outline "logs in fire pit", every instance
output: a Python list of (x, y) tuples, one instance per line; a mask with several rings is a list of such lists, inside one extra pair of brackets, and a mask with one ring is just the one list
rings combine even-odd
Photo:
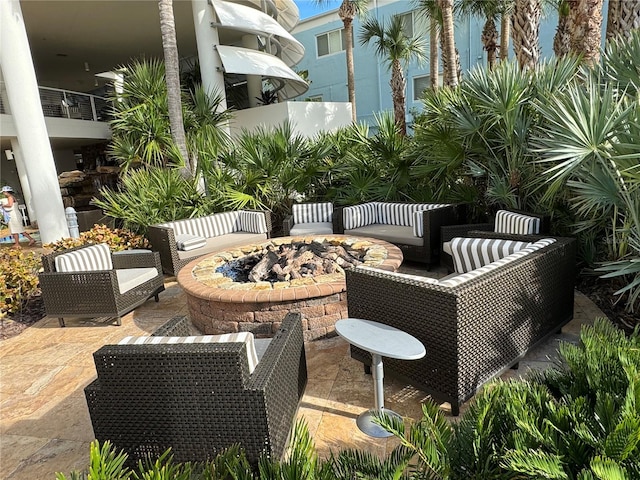
[(218, 268), (216, 271), (238, 282), (260, 282), (264, 281), (275, 282), (288, 281), (306, 277), (336, 273), (343, 273), (345, 269), (353, 268), (363, 262), (364, 253), (360, 250), (341, 245), (335, 245), (315, 242), (309, 243), (300, 241), (287, 244), (275, 245), (271, 244), (266, 246), (264, 250), (235, 260)]

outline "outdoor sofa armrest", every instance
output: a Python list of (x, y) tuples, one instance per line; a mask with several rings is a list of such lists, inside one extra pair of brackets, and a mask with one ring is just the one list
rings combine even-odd
[(294, 225), (294, 221), (292, 213), (284, 217), (283, 222), (283, 236), (290, 236), (290, 232)]
[(158, 272), (162, 272), (160, 257), (158, 252), (139, 250), (141, 251), (127, 250), (119, 252), (113, 252), (111, 256), (114, 269), (143, 268), (157, 268)]
[(159, 253), (163, 270), (166, 274), (175, 275), (175, 265), (179, 264), (180, 259), (178, 258), (177, 247), (174, 230), (172, 228), (158, 225), (148, 227), (147, 239), (148, 238), (152, 246), (153, 250)]

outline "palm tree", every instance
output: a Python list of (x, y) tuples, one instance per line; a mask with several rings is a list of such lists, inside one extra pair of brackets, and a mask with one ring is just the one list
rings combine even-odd
[(508, 59), (509, 41), (510, 37), (511, 23), (511, 18), (512, 12), (514, 5), (514, 1), (509, 1), (505, 6), (507, 7), (502, 11), (501, 15), (500, 44), (500, 57), (499, 55), (501, 61)]
[(194, 173), (191, 166), (187, 149), (186, 138), (183, 121), (181, 95), (179, 64), (179, 60), (172, 3), (172, 0), (158, 0), (162, 40), (165, 62), (165, 75), (167, 87), (168, 107), (168, 111), (172, 138), (180, 154), (184, 161), (184, 175), (193, 175)]
[(508, 1), (504, 0), (487, 0), (483, 1), (469, 0), (461, 0), (456, 4), (456, 9), (465, 15), (469, 15), (486, 19), (481, 35), (481, 39), (484, 49), (487, 53), (487, 64), (490, 69), (494, 67), (496, 60), (496, 53), (498, 49), (507, 50), (507, 47), (502, 48), (502, 41), (498, 46), (498, 32), (496, 28), (496, 22), (500, 19), (508, 18), (508, 13), (505, 15), (508, 10)]
[(570, 50), (569, 14), (569, 6), (567, 0), (558, 0), (558, 24), (554, 38), (553, 47), (554, 52), (557, 57), (561, 57), (567, 55)]
[(441, 32), (443, 45), (442, 50), (444, 73), (444, 78), (445, 84), (454, 87), (459, 84), (457, 55), (455, 46), (454, 27), (453, 0), (437, 0), (442, 16), (442, 28)]
[(603, 0), (573, 0), (568, 2), (569, 10), (570, 48), (573, 54), (582, 56), (584, 62), (590, 65), (596, 65), (599, 61), (600, 53), (601, 35)]
[(439, 44), (441, 40), (440, 35), (441, 15), (437, 0), (414, 0), (414, 4), (421, 15), (429, 20), (429, 44), (430, 50), (429, 55), (430, 77), (430, 84), (432, 89), (437, 90), (439, 83)]
[[(357, 122), (355, 87), (355, 79), (353, 53), (353, 22), (356, 16), (363, 14), (367, 9), (368, 0), (343, 0), (338, 10), (338, 14), (343, 23), (344, 32), (347, 73), (348, 99), (352, 106), (352, 118), (353, 122)], [(314, 0), (317, 5), (325, 5), (329, 3), (329, 0)]]
[(609, 0), (606, 35), (607, 41), (620, 36), (628, 39), (633, 29), (640, 29), (640, 0)]
[(403, 71), (413, 59), (421, 63), (426, 61), (425, 44), (421, 36), (408, 37), (405, 33), (402, 18), (398, 15), (393, 15), (388, 24), (379, 22), (375, 17), (368, 18), (363, 24), (359, 40), (362, 46), (369, 44), (373, 39), (375, 47), (376, 54), (384, 60), (391, 72), (390, 84), (392, 92), (395, 122), (402, 135), (406, 135), (405, 104), (405, 97), (406, 81)]
[(541, 0), (515, 0), (514, 9), (511, 19), (513, 41), (515, 54), (521, 69), (534, 69), (540, 59), (539, 29), (542, 10)]

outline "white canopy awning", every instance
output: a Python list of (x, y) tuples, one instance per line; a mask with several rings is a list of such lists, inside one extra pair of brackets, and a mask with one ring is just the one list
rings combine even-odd
[(246, 0), (242, 3), (253, 4), (259, 9), (262, 9), (263, 5), (267, 4), (267, 13), (271, 14), (273, 10), (276, 10), (277, 14), (276, 20), (288, 31), (290, 32), (295, 28), (299, 21), (299, 10), (294, 0)]
[(222, 63), (226, 73), (231, 73), (251, 75), (259, 75), (273, 81), (275, 87), (282, 95), (286, 99), (294, 98), (305, 93), (309, 87), (307, 83), (281, 60), (271, 55), (258, 51), (232, 46), (218, 45), (216, 48), (220, 55)]
[(286, 29), (270, 16), (260, 11), (248, 6), (228, 2), (221, 0), (213, 0), (213, 6), (219, 21), (222, 26), (243, 32), (270, 37), (282, 48), (278, 55), (288, 66), (293, 66), (302, 60), (304, 53), (304, 47)]

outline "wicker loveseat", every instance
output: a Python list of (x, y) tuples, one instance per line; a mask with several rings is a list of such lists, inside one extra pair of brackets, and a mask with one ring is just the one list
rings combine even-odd
[(292, 204), (292, 213), (284, 217), (283, 224), (283, 236), (309, 235), (316, 234), (321, 235), (334, 233), (333, 220), (333, 213), (334, 207), (331, 202), (308, 202), (306, 203)]
[[(451, 403), (452, 415), (458, 415), (460, 405), (472, 396), (485, 382), (518, 363), (528, 350), (558, 330), (573, 317), (575, 265), (575, 240), (566, 238), (544, 241), (540, 236), (500, 236), (496, 238), (536, 242), (531, 246), (475, 270), (444, 280), (387, 272), (361, 267), (346, 272), (349, 316), (371, 320), (399, 328), (417, 337), (425, 345), (427, 353), (423, 359), (415, 361), (385, 360), (385, 373), (397, 376), (430, 394), (437, 400)], [(372, 362), (368, 353), (352, 346), (351, 356), (367, 365)]]
[(283, 454), (307, 380), (307, 370), (300, 314), (289, 313), (272, 339), (255, 339), (255, 354), (251, 353), (253, 337), (249, 332), (228, 335), (219, 343), (209, 343), (212, 336), (194, 337), (179, 337), (191, 333), (190, 323), (186, 317), (176, 317), (151, 337), (126, 338), (118, 345), (105, 345), (93, 354), (98, 377), (84, 389), (96, 440), (110, 440), (118, 451), (122, 449), (128, 454), (130, 465), (147, 456), (156, 458), (169, 448), (176, 462), (205, 461), (231, 445), (240, 444), (254, 468), (263, 453), (279, 460)]
[(108, 245), (104, 244), (88, 245), (51, 253), (42, 257), (43, 271), (38, 276), (47, 315), (58, 317), (60, 326), (65, 327), (64, 317), (115, 317), (119, 326), (121, 317), (153, 297), (158, 301), (158, 294), (164, 290), (164, 282), (159, 255), (154, 252), (143, 250), (129, 250), (111, 253)]
[(181, 220), (154, 225), (149, 228), (147, 235), (154, 250), (159, 252), (161, 260), (163, 271), (170, 275), (176, 275), (182, 267), (197, 257), (229, 247), (262, 242), (270, 236), (271, 228), (271, 217), (269, 212), (259, 211), (240, 210), (238, 211), (218, 213), (202, 217)]
[(429, 264), (435, 263), (438, 259), (441, 247), (440, 236), (441, 226), (459, 223), (460, 211), (461, 206), (444, 204), (427, 204), (392, 202), (370, 202), (359, 205), (335, 208), (334, 219), (336, 233), (342, 234), (377, 238), (395, 244), (402, 250), (404, 259)]

